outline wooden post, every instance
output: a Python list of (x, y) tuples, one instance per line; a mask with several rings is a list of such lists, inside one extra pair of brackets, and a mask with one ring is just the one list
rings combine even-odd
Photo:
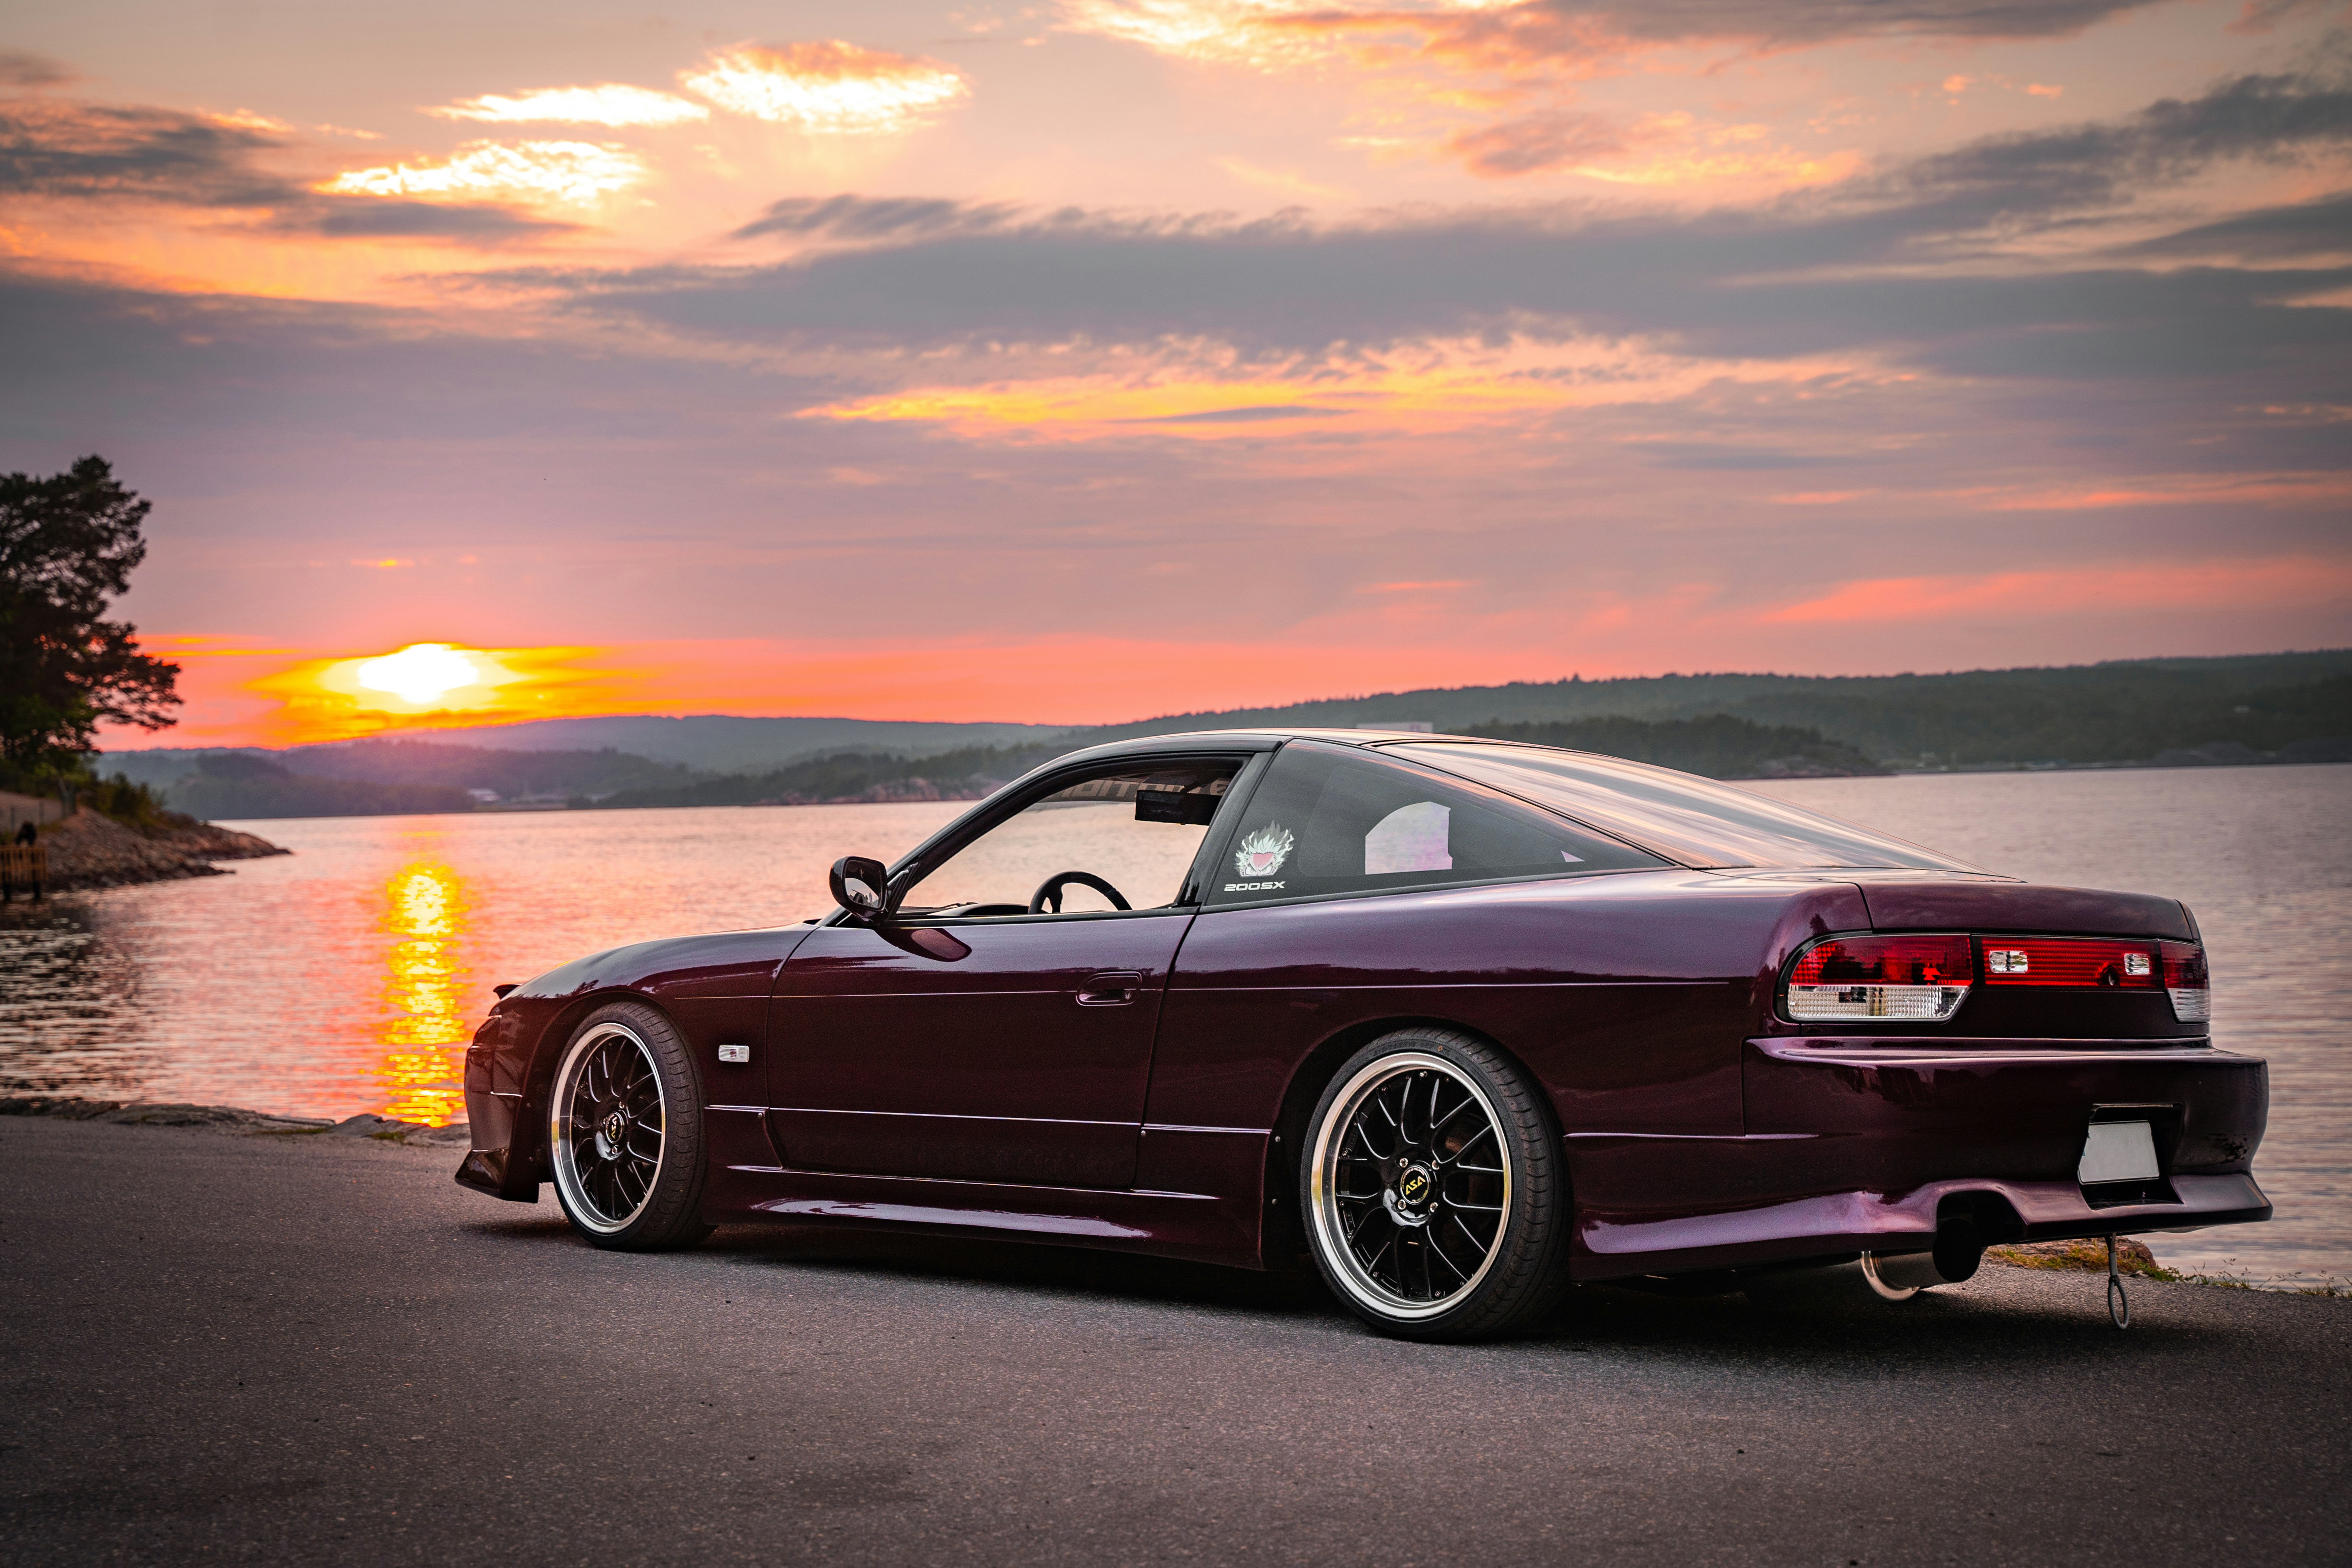
[(17, 885), (28, 885), (34, 902), (42, 900), (46, 868), (45, 846), (37, 842), (31, 845), (0, 845), (0, 903), (9, 902)]

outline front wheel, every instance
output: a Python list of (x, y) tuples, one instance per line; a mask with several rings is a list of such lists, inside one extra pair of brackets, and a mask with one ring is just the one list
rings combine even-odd
[(641, 1251), (692, 1247), (710, 1233), (699, 1215), (704, 1170), (701, 1100), (692, 1060), (682, 1037), (665, 1015), (641, 1003), (617, 1003), (592, 1012), (575, 1030), (556, 1071), (550, 1098), (549, 1153), (560, 1205), (577, 1234), (600, 1248)]
[(1389, 1035), (1359, 1051), (1337, 1073), (1313, 1112), (1300, 1179), (1310, 1254), (1328, 1284), (1360, 1317), (1384, 1333), (1420, 1340), (1452, 1341), (1495, 1335), (1531, 1323), (1549, 1310), (1565, 1288), (1570, 1218), (1565, 1169), (1548, 1110), (1539, 1093), (1502, 1054), (1481, 1040), (1451, 1031), (1414, 1028)]

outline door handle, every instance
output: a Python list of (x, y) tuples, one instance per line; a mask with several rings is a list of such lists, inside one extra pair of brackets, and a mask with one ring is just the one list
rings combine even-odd
[(1138, 972), (1106, 972), (1091, 975), (1077, 991), (1076, 999), (1078, 1005), (1086, 1006), (1107, 1006), (1126, 1005), (1132, 1002), (1136, 994), (1141, 987), (1143, 976)]

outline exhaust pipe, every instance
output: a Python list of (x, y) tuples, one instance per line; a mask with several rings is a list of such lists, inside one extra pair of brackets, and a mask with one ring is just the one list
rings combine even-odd
[(1967, 1280), (1979, 1269), (1986, 1245), (1975, 1226), (1965, 1219), (1955, 1219), (1939, 1227), (1932, 1251), (1890, 1255), (1862, 1253), (1861, 1267), (1865, 1282), (1877, 1296), (1893, 1302), (1907, 1300), (1924, 1289)]

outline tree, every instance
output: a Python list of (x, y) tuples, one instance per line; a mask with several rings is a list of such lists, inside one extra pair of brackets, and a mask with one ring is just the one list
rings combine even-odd
[(151, 504), (115, 480), (106, 460), (91, 455), (64, 473), (38, 479), (20, 472), (0, 476), (0, 760), (19, 773), (51, 775), (79, 772), (102, 721), (160, 731), (176, 722), (178, 667), (140, 651), (131, 624), (103, 619), (110, 600), (125, 592), (147, 549), (141, 529)]

